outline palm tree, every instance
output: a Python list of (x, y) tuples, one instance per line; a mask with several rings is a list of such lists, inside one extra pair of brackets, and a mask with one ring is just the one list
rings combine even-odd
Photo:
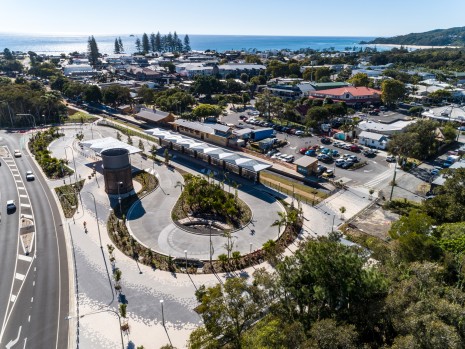
[(341, 206), (339, 210), (341, 213), (341, 218), (343, 221), (344, 217), (345, 216), (343, 216), (346, 211), (346, 209), (343, 205), (342, 208)]
[(279, 219), (277, 219), (273, 222), (271, 226), (278, 226), (278, 240), (279, 238), (281, 233), (280, 230), (282, 225), (286, 225), (287, 223), (287, 216), (286, 212), (282, 211), (281, 211), (279, 212), (278, 213)]
[(233, 252), (232, 253), (232, 257), (235, 263), (236, 267), (237, 268), (239, 260), (240, 260), (241, 256), (241, 255), (240, 251), (235, 251)]

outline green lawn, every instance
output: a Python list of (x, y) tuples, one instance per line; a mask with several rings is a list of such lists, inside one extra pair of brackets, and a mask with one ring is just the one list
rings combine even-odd
[(67, 115), (69, 116), (65, 119), (65, 123), (73, 123), (77, 122), (90, 123), (96, 121), (98, 118), (90, 114), (83, 112), (80, 111), (72, 115)]

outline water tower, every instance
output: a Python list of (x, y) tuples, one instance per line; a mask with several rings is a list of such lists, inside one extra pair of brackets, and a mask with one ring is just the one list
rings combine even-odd
[(128, 150), (123, 148), (115, 148), (102, 151), (101, 154), (103, 165), (103, 171), (106, 193), (112, 195), (120, 195), (128, 193), (133, 190), (131, 167)]

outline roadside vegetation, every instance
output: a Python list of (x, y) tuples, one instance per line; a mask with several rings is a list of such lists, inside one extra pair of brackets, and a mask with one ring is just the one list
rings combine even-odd
[(56, 193), (60, 202), (65, 218), (69, 218), (73, 217), (76, 212), (79, 208), (79, 193), (82, 189), (85, 179), (71, 185), (66, 185), (55, 188)]
[(64, 123), (91, 123), (97, 120), (98, 120), (98, 118), (94, 116), (84, 112), (79, 111), (79, 112), (72, 113), (69, 111), (67, 117), (63, 118)]
[(338, 234), (330, 234), (328, 238), (304, 241), (294, 255), (277, 261), (274, 271), (256, 270), (251, 284), (244, 278), (236, 277), (228, 278), (224, 283), (209, 287), (201, 286), (196, 293), (199, 304), (197, 309), (205, 324), (190, 335), (189, 348), (408, 348), (462, 348), (465, 344), (463, 317), (465, 311), (464, 240), (465, 204), (462, 184), (465, 179), (465, 169), (459, 169), (450, 173), (445, 185), (436, 192), (437, 196), (418, 205), (402, 201), (393, 202), (388, 206), (403, 216), (389, 228), (390, 242), (358, 232), (349, 232), (348, 236), (363, 247), (351, 247), (340, 244)]
[(53, 127), (46, 130), (35, 133), (28, 143), (29, 149), (48, 178), (55, 179), (63, 178), (73, 173), (72, 169), (67, 166), (66, 160), (56, 158), (51, 156), (49, 150), (47, 149), (49, 144), (54, 140), (62, 136), (59, 132), (59, 128)]

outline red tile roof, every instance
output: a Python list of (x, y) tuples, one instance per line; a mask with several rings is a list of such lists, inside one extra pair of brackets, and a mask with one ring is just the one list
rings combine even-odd
[(345, 93), (349, 93), (355, 97), (368, 96), (372, 96), (376, 94), (382, 95), (380, 90), (378, 90), (366, 87), (340, 87), (342, 88), (329, 89), (327, 90), (313, 91), (309, 94), (314, 95), (328, 95), (341, 96), (345, 94)]

